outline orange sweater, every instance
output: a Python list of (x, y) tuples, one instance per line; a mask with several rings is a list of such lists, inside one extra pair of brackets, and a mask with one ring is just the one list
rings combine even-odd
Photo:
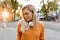
[(16, 40), (44, 40), (44, 27), (41, 23), (37, 23), (37, 26), (35, 30), (33, 27), (31, 27), (26, 31), (23, 33), (20, 31), (21, 25), (21, 23), (19, 23), (17, 29), (17, 35)]

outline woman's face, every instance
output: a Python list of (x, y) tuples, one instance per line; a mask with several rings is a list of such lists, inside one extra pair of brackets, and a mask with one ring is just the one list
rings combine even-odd
[(25, 9), (22, 11), (24, 19), (28, 22), (32, 20), (33, 18), (33, 13), (27, 9)]

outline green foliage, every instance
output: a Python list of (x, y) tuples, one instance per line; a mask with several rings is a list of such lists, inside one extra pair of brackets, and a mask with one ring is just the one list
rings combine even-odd
[(47, 7), (49, 7), (47, 8), (51, 11), (53, 11), (57, 10), (57, 3), (54, 1), (50, 2), (49, 2)]
[(45, 20), (49, 19), (47, 18), (48, 16), (47, 12), (48, 14), (48, 12), (46, 8), (46, 6), (47, 5), (43, 4), (41, 11), (45, 17)]
[(19, 4), (20, 10), (23, 6), (23, 4)]
[(11, 4), (10, 2), (11, 6), (11, 8), (15, 11), (13, 12), (14, 14), (14, 20), (15, 22), (15, 17), (16, 13), (15, 13), (18, 8), (18, 4), (17, 0), (11, 0)]
[(18, 8), (18, 4), (17, 0), (13, 1), (15, 0), (11, 0), (11, 5), (12, 9), (16, 10)]
[(41, 11), (45, 17), (46, 21), (48, 19), (48, 15), (49, 11), (53, 11), (57, 10), (57, 6), (58, 8), (57, 3), (55, 0), (51, 2), (47, 2), (47, 4), (44, 4), (44, 1), (42, 0), (43, 2), (42, 1), (43, 4), (41, 10)]

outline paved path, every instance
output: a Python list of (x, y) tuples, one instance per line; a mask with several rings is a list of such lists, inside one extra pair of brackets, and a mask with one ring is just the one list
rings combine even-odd
[[(58, 23), (54, 22), (43, 22), (45, 27), (45, 40), (60, 40), (60, 23), (56, 22)], [(0, 27), (0, 40), (16, 40), (16, 32), (17, 22), (13, 22), (11, 23), (7, 23), (7, 28), (3, 29), (4, 28)], [(1, 23), (0, 22), (0, 24), (1, 24)]]

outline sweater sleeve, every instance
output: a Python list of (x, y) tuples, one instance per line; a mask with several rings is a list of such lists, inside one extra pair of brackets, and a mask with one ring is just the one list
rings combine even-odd
[(21, 38), (22, 32), (20, 31), (21, 25), (19, 22), (17, 26), (17, 31), (16, 40), (21, 40)]
[(45, 25), (41, 24), (41, 29), (40, 40), (44, 40), (44, 26)]

